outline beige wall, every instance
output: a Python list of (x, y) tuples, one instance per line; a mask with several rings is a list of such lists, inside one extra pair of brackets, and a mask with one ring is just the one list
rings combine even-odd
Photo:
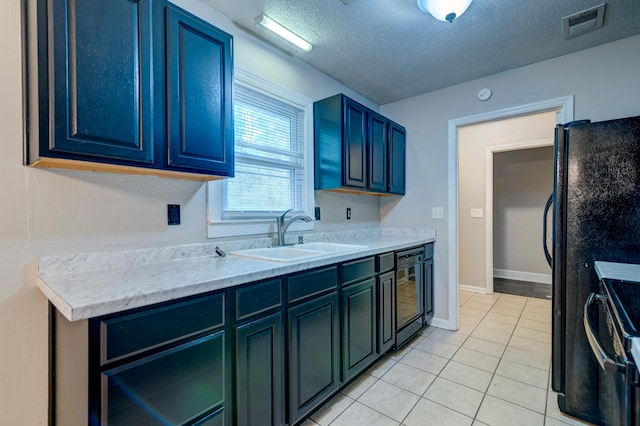
[[(594, 121), (640, 115), (640, 80), (637, 75), (640, 68), (640, 35), (615, 42), (475, 80), (382, 106), (380, 110), (383, 114), (404, 124), (407, 130), (407, 196), (393, 200), (381, 199), (381, 218), (383, 226), (425, 226), (437, 230), (437, 240), (435, 248), (435, 318), (446, 323), (449, 317), (448, 295), (450, 287), (455, 288), (458, 284), (449, 278), (449, 225), (446, 210), (444, 220), (431, 219), (431, 207), (447, 207), (449, 198), (448, 181), (448, 125), (451, 120), (570, 95), (575, 99), (574, 119), (590, 119)], [(482, 87), (492, 88), (493, 95), (487, 102), (478, 101), (477, 94)]]
[[(485, 242), (487, 237), (486, 216), (487, 211), (486, 200), (487, 189), (486, 184), (486, 157), (488, 148), (502, 147), (553, 138), (556, 116), (555, 111), (463, 127), (459, 131), (459, 276), (460, 285), (486, 288), (486, 251)], [(484, 218), (470, 218), (471, 208), (484, 210)]]
[[(0, 425), (47, 425), (47, 300), (36, 287), (36, 257), (44, 255), (206, 242), (206, 193), (204, 184), (178, 180), (55, 170), (40, 170), (23, 166), (21, 34), (20, 0), (1, 0), (0, 5), (0, 51), (3, 61), (0, 73), (0, 261)], [(378, 106), (315, 69), (245, 34), (222, 15), (194, 0), (177, 0), (175, 3), (195, 13), (234, 35), (236, 66), (315, 100), (343, 92), (377, 111)], [(321, 195), (315, 200), (325, 213), (317, 229), (324, 230), (372, 226), (379, 226), (379, 201), (377, 197), (361, 197), (354, 201), (346, 197)], [(182, 225), (170, 228), (166, 222), (166, 203), (182, 204)], [(353, 204), (353, 219), (347, 222), (343, 215), (332, 216), (330, 212), (344, 209), (345, 204)], [(84, 368), (77, 368), (78, 377), (83, 378)]]
[[(495, 153), (493, 157), (493, 268), (502, 270), (528, 274), (542, 274), (550, 276), (551, 270), (544, 256), (542, 248), (542, 215), (546, 201), (553, 190), (554, 169), (553, 146)], [(533, 280), (536, 275), (530, 275)]]

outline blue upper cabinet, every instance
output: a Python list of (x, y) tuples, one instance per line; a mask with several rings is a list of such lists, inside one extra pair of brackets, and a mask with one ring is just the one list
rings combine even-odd
[(390, 121), (388, 135), (388, 151), (389, 155), (388, 166), (388, 173), (389, 177), (388, 184), (388, 191), (393, 194), (404, 195), (406, 187), (406, 131), (404, 127)]
[(345, 98), (343, 104), (344, 123), (343, 132), (343, 154), (344, 158), (343, 181), (344, 186), (362, 189), (367, 189), (367, 109), (361, 105), (349, 99)]
[(27, 147), (27, 163), (38, 166), (149, 174), (204, 180), (233, 175), (232, 60), (232, 37), (207, 23), (161, 0), (38, 0), (38, 137), (31, 133)]
[(314, 103), (314, 167), (315, 189), (368, 194), (387, 195), (392, 194), (405, 195), (405, 129), (387, 118), (365, 107), (342, 94), (339, 94)]
[(167, 6), (166, 11), (167, 26), (166, 31), (167, 46), (168, 118), (169, 155), (168, 166), (200, 170), (206, 170), (230, 177), (233, 173), (233, 151), (232, 88), (232, 57), (231, 53), (232, 39), (230, 35), (172, 6)]
[[(150, 164), (154, 161), (152, 141), (152, 110), (149, 106), (151, 97), (151, 56), (150, 21), (142, 18), (151, 14), (149, 1), (134, 3), (126, 0), (74, 1), (64, 0), (51, 3), (53, 20), (50, 44), (53, 67), (49, 82), (53, 87), (53, 97), (50, 101), (53, 133), (41, 133), (40, 155), (62, 158), (73, 154), (97, 157), (103, 159), (124, 160)], [(41, 120), (47, 120), (47, 115), (42, 115)]]
[(381, 115), (371, 111), (368, 115), (369, 147), (368, 187), (371, 190), (383, 192), (387, 191), (387, 186), (388, 180), (387, 176), (388, 172), (388, 136), (389, 120)]

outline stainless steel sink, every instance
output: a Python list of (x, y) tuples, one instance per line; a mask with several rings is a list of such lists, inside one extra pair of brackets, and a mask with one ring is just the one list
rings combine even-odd
[(230, 254), (243, 257), (280, 262), (292, 262), (326, 255), (335, 253), (352, 251), (366, 249), (367, 246), (347, 244), (329, 243), (316, 242), (291, 246), (283, 246), (263, 248), (240, 250), (232, 252)]

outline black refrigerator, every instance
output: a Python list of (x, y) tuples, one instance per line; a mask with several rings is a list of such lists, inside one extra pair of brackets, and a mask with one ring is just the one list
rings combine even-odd
[(601, 400), (598, 365), (587, 341), (583, 324), (583, 309), (589, 293), (598, 291), (598, 278), (594, 266), (595, 260), (617, 262), (640, 263), (640, 116), (622, 119), (592, 123), (587, 121), (575, 122), (556, 127), (554, 155), (555, 161), (554, 192), (545, 212), (545, 225), (548, 207), (553, 204), (552, 248), (550, 257), (545, 243), (545, 251), (552, 268), (553, 295), (552, 300), (552, 389), (559, 393), (558, 403), (562, 412), (596, 424), (610, 423), (606, 401)]

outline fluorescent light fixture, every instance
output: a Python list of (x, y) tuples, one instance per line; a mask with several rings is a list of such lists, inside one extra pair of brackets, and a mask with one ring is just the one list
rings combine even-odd
[(258, 23), (271, 31), (295, 45), (305, 51), (308, 52), (312, 50), (312, 44), (306, 41), (269, 17), (264, 14), (257, 19), (257, 23)]
[(432, 16), (441, 21), (452, 22), (466, 11), (473, 0), (417, 0), (417, 4), (422, 11), (426, 13), (430, 13)]

